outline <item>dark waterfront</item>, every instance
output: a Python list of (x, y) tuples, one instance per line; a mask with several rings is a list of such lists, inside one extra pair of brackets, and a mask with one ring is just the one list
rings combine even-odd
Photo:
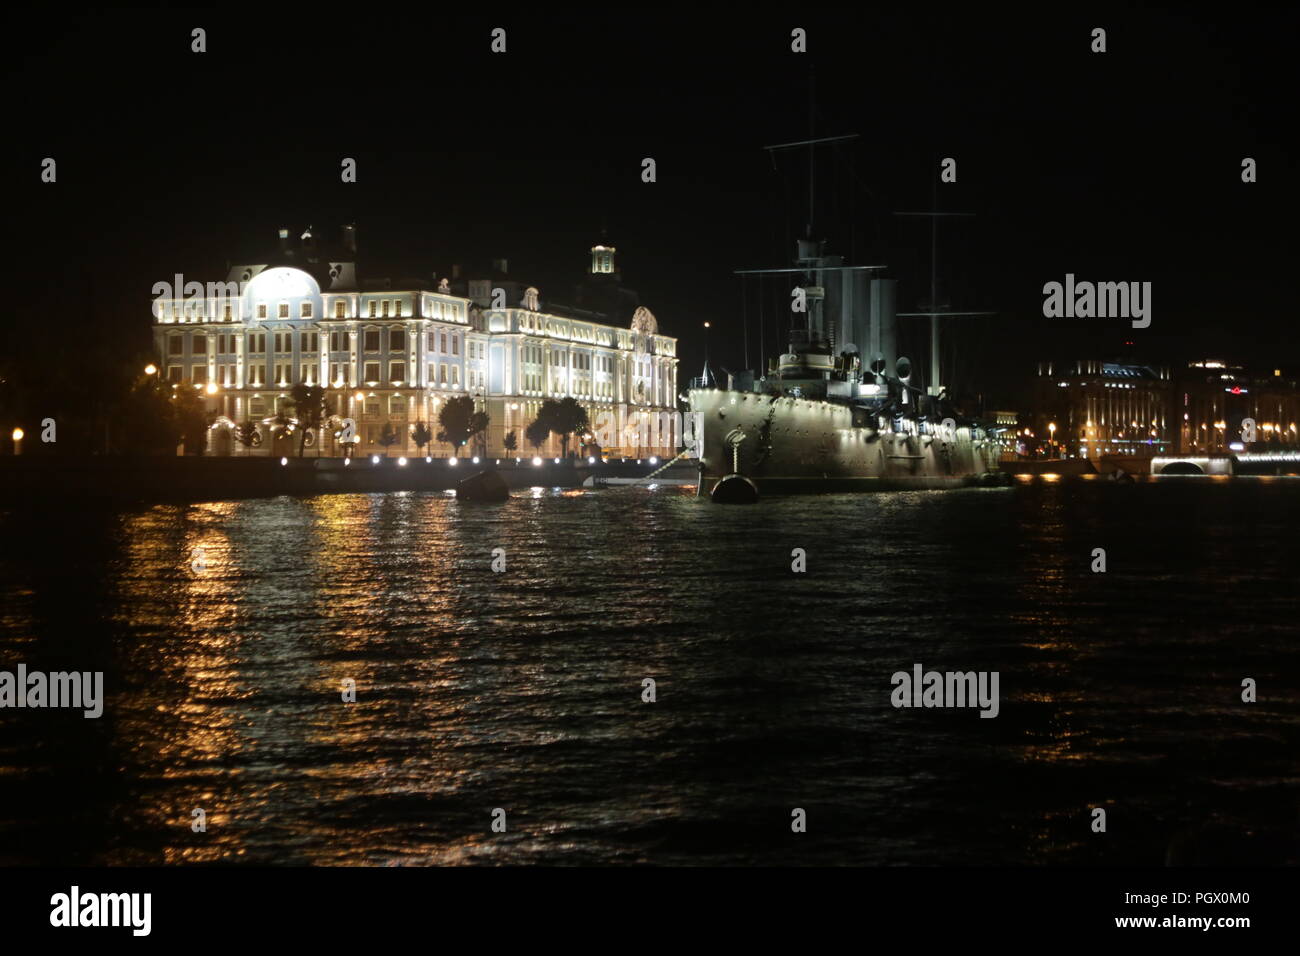
[[(1163, 864), (1171, 842), (1213, 862), (1296, 863), (1300, 658), (1294, 631), (1300, 479), (1166, 479), (1124, 486), (1098, 480), (1037, 480), (1008, 489), (771, 499), (749, 508), (715, 507), (675, 488), (518, 493), (503, 507), (465, 505), (443, 494), (340, 495), (107, 511), (4, 512), (0, 518), (1, 668), (104, 670), (107, 703), (98, 721), (74, 711), (0, 710), (0, 856), (6, 863), (521, 864)], [(890, 675), (917, 662), (930, 670), (999, 670), (1002, 702), (996, 720), (969, 710), (894, 710)], [(1108, 833), (1089, 831), (1093, 806), (1107, 808)], [(791, 808), (807, 810), (808, 833), (791, 833)], [(1258, 703), (1241, 703), (1242, 678), (1258, 681)], [(791, 573), (791, 549), (807, 550), (807, 573)], [(357, 680), (357, 703), (340, 701), (341, 680)], [(491, 811), (507, 810), (508, 832), (491, 833)], [(1089, 571), (1096, 547), (1106, 548), (1108, 573)], [(641, 702), (643, 678), (657, 681), (657, 703)], [(194, 807), (205, 808), (208, 832), (191, 832)], [(492, 571), (492, 549), (505, 548), (506, 572)]]

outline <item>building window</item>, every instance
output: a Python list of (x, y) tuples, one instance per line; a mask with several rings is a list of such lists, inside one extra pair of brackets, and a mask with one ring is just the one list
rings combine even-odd
[(447, 367), (445, 363), (439, 363), (439, 384), (442, 386), (446, 386), (447, 382)]
[(300, 308), (300, 318), (313, 318), (313, 304), (310, 302), (302, 302)]
[(248, 385), (253, 386), (261, 386), (265, 384), (265, 365), (261, 363), (248, 365)]
[(184, 350), (183, 335), (174, 335), (168, 337), (168, 355), (182, 355)]
[(390, 314), (390, 304), (389, 300), (383, 300), (382, 305), (382, 316), (387, 318)]
[(289, 304), (286, 302), (281, 302), (278, 307), (278, 317), (281, 319), (289, 319)]
[(400, 394), (395, 394), (390, 397), (389, 404), (389, 410), (391, 415), (398, 415), (405, 416), (406, 412), (406, 397)]
[(267, 306), (264, 304), (259, 304), (257, 308), (257, 319), (265, 319), (268, 317), (267, 312)]
[(225, 304), (223, 317), (225, 321), (232, 321), (232, 306), (229, 304)]
[(406, 347), (405, 332), (399, 329), (392, 329), (389, 333), (389, 347), (390, 351), (404, 351)]
[(303, 351), (308, 352), (316, 352), (318, 349), (318, 333), (314, 332), (303, 332)]
[(178, 383), (182, 381), (182, 367), (178, 365), (168, 366), (167, 375), (167, 379), (169, 382)]
[(460, 368), (456, 365), (452, 365), (451, 369), (452, 377), (451, 383), (453, 388), (459, 388), (459, 374)]
[(380, 346), (380, 335), (379, 330), (368, 329), (364, 333), (364, 350), (368, 352), (375, 352), (379, 350)]
[(380, 399), (376, 396), (368, 396), (365, 405), (365, 414), (370, 417), (377, 417), (381, 414), (380, 409)]
[(368, 384), (377, 384), (379, 380), (379, 362), (366, 362), (364, 366), (364, 381)]
[(394, 361), (389, 364), (390, 372), (390, 381), (394, 383), (400, 383), (405, 381), (405, 362), (399, 361)]
[(336, 300), (335, 307), (335, 317), (339, 319), (346, 318), (346, 303), (342, 300)]
[(191, 350), (193, 355), (204, 355), (207, 351), (207, 339), (205, 334), (196, 334), (192, 336)]
[(372, 299), (368, 304), (368, 317), (372, 318), (376, 316), (376, 302)]
[(459, 355), (459, 351), (460, 337), (457, 335), (451, 335), (451, 355)]
[(192, 369), (191, 381), (197, 385), (205, 385), (207, 382), (207, 365), (195, 365)]
[(344, 350), (343, 341), (343, 333), (335, 331), (330, 333), (330, 345), (331, 351), (338, 352)]

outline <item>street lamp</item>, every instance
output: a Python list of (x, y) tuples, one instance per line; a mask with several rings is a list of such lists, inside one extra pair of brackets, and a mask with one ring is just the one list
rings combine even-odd
[(156, 366), (150, 362), (144, 369), (144, 373), (149, 376), (156, 374), (157, 370)]
[(709, 329), (712, 327), (710, 322), (706, 321), (702, 323), (705, 331), (705, 358), (703, 374), (705, 388), (711, 385), (711, 379), (709, 367)]
[(15, 427), (12, 432), (12, 437), (14, 445), (14, 455), (21, 455), (21, 443), (25, 433), (21, 427)]

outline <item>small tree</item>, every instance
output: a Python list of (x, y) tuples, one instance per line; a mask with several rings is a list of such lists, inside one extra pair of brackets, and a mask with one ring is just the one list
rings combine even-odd
[(177, 435), (184, 444), (186, 454), (202, 455), (206, 444), (208, 428), (214, 417), (208, 412), (204, 398), (188, 383), (184, 383), (175, 392), (173, 400)]
[(473, 426), (476, 414), (473, 400), (468, 396), (457, 396), (448, 400), (439, 411), (439, 422), (440, 428), (436, 439), (451, 446), (453, 457), (474, 431)]
[(527, 425), (524, 431), (524, 437), (531, 444), (535, 450), (539, 450), (549, 437), (550, 431), (549, 426), (540, 418)]
[(261, 437), (256, 424), (252, 420), (247, 420), (235, 429), (235, 436), (240, 445), (244, 447), (247, 455), (249, 449), (261, 443)]
[(271, 421), (271, 433), (274, 438), (278, 439), (283, 437), (288, 434), (293, 424), (292, 419), (282, 411), (278, 411)]
[(129, 436), (129, 442), (123, 450), (128, 453), (174, 454), (181, 435), (177, 420), (177, 410), (170, 388), (166, 392), (153, 381), (148, 381), (133, 389), (125, 398), (121, 408), (122, 434)]
[(560, 436), (562, 445), (562, 454), (567, 458), (570, 435), (589, 430), (590, 426), (586, 410), (572, 397), (565, 397), (559, 401), (545, 400), (539, 410), (538, 421), (544, 423), (549, 431)]
[(512, 452), (517, 449), (518, 443), (516, 432), (512, 429), (503, 437), (503, 447), (508, 452)]
[(486, 431), (490, 423), (490, 418), (486, 412), (475, 411), (470, 417), (468, 425), (469, 433), (466, 439), (473, 438), (480, 455), (486, 456)]
[(399, 437), (391, 422), (386, 422), (383, 427), (379, 440), (380, 444), (385, 447), (385, 457), (388, 457), (388, 448), (397, 443)]
[(418, 451), (423, 455), (423, 449), (425, 445), (429, 444), (433, 437), (431, 429), (422, 421), (418, 421), (412, 429), (412, 439), (416, 446)]
[[(327, 414), (325, 389), (320, 386), (299, 383), (292, 386), (290, 401), (295, 410), (301, 432), (299, 439), (299, 457), (303, 456), (308, 429), (318, 432)], [(320, 442), (317, 442), (317, 449), (319, 454)]]

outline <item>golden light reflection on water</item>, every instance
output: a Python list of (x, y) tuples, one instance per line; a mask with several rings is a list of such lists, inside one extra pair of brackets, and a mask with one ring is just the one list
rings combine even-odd
[[(211, 837), (199, 843), (163, 845), (163, 862), (205, 862), (241, 853), (239, 834), (228, 828), (230, 797), (202, 786), (201, 774), (187, 768), (224, 764), (254, 744), (238, 724), (236, 702), (254, 695), (240, 675), (240, 648), (243, 638), (238, 632), (239, 557), (226, 530), (241, 505), (227, 501), (183, 507), (160, 506), (127, 519), (128, 569), (117, 580), (116, 606), (136, 609), (129, 626), (171, 634), (165, 643), (141, 643), (128, 649), (128, 675), (152, 675), (149, 688), (134, 687), (118, 705), (120, 738), (126, 743), (125, 759), (145, 778), (153, 767), (159, 777), (182, 785), (145, 789), (131, 811), (160, 832), (192, 833), (193, 809), (202, 808)], [(171, 550), (156, 548), (159, 532), (177, 542)], [(153, 594), (157, 581), (171, 581), (174, 591)], [(141, 621), (140, 608), (152, 611)]]

